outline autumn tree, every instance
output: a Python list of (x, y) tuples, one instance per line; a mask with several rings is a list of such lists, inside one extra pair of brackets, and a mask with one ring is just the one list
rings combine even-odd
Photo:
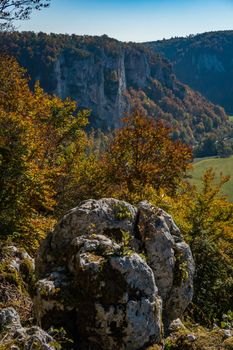
[(150, 199), (150, 194), (162, 189), (171, 195), (175, 193), (177, 187), (184, 176), (192, 158), (192, 153), (190, 148), (178, 141), (173, 141), (170, 135), (172, 131), (160, 121), (155, 121), (155, 119), (145, 116), (140, 111), (135, 111), (133, 114), (123, 119), (123, 126), (115, 132), (115, 136), (109, 146), (109, 148), (103, 158), (103, 163), (106, 169), (108, 186), (108, 191), (117, 196), (136, 202), (141, 199)]
[(194, 257), (196, 268), (194, 283), (194, 295), (193, 304), (190, 310), (196, 321), (210, 325), (214, 322), (221, 321), (223, 314), (227, 314), (231, 309), (233, 302), (233, 252), (232, 248), (233, 240), (233, 204), (226, 199), (221, 193), (222, 187), (230, 178), (222, 175), (218, 181), (212, 169), (208, 169), (203, 175), (202, 180), (202, 185), (198, 188), (187, 183), (182, 189), (175, 199), (166, 199), (169, 204), (166, 209), (170, 211), (184, 235), (186, 240), (190, 245)]
[(31, 14), (33, 10), (40, 10), (49, 6), (50, 2), (50, 0), (0, 0), (0, 30), (3, 30), (12, 29), (14, 21), (21, 20), (25, 20), (29, 19)]
[(33, 249), (35, 249), (39, 241), (53, 224), (55, 207), (59, 206), (60, 201), (65, 200), (75, 165), (85, 148), (85, 134), (82, 129), (87, 123), (87, 112), (77, 112), (77, 104), (69, 100), (62, 101), (58, 97), (47, 96), (37, 83), (34, 92), (30, 91), (24, 71), (13, 58), (1, 57), (0, 64), (0, 79), (1, 83), (0, 92), (0, 233), (2, 239), (10, 236)]

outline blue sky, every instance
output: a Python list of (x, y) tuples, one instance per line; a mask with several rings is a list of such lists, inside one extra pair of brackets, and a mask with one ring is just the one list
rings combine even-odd
[(111, 37), (124, 41), (147, 41), (199, 33), (207, 31), (233, 29), (233, 0), (124, 0), (51, 0), (51, 8), (33, 14), (32, 19), (26, 22), (19, 23), (19, 30), (29, 30), (60, 33), (96, 35), (101, 35), (106, 34)]

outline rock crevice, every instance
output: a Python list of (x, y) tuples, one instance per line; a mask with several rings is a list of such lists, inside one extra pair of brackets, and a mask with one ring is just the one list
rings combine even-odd
[(38, 321), (46, 328), (52, 326), (63, 326), (72, 336), (77, 338), (82, 349), (111, 349), (134, 350), (142, 349), (147, 345), (161, 342), (164, 326), (168, 327), (171, 322), (180, 317), (192, 298), (193, 286), (194, 263), (189, 246), (184, 242), (179, 230), (169, 215), (162, 210), (154, 207), (147, 202), (141, 202), (137, 208), (125, 202), (114, 199), (87, 200), (66, 214), (53, 232), (42, 244), (36, 263), (37, 279), (37, 293), (34, 301)]

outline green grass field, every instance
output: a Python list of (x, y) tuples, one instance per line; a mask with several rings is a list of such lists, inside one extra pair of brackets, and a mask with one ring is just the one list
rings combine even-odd
[(223, 186), (223, 193), (228, 196), (229, 200), (233, 201), (233, 156), (232, 156), (228, 158), (206, 158), (201, 160), (199, 159), (193, 162), (193, 170), (191, 171), (192, 181), (197, 187), (201, 187), (201, 178), (206, 169), (210, 168), (214, 168), (213, 169), (216, 175), (216, 178), (218, 178), (221, 172), (225, 175), (230, 175), (231, 177), (230, 181)]
[(229, 119), (232, 123), (233, 121), (233, 116), (229, 116)]

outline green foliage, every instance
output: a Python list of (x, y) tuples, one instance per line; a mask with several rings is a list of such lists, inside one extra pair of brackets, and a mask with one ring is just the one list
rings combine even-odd
[(169, 40), (165, 40), (153, 42), (147, 44), (153, 51), (162, 53), (170, 62), (174, 63), (174, 69), (177, 76), (182, 82), (184, 82), (194, 89), (198, 91), (211, 101), (216, 104), (224, 107), (230, 115), (233, 111), (233, 106), (232, 95), (233, 91), (232, 87), (233, 73), (231, 69), (231, 55), (233, 47), (233, 30), (221, 31), (192, 35), (182, 38), (173, 38)]
[[(224, 333), (219, 329), (211, 330), (198, 326), (191, 325), (191, 327), (172, 333), (169, 337), (165, 339), (165, 350), (232, 350), (233, 346), (233, 341), (232, 337), (228, 339), (224, 338)], [(189, 333), (195, 336), (195, 341), (189, 341), (188, 337)]]
[(59, 350), (65, 348), (70, 348), (74, 342), (74, 341), (67, 336), (67, 334), (66, 330), (62, 327), (60, 328), (51, 328), (49, 329), (49, 333), (54, 339), (54, 341), (49, 343), (49, 345), (54, 347), (57, 350)]
[(116, 219), (121, 220), (127, 219), (128, 217), (128, 219), (132, 218), (132, 214), (128, 208), (127, 207), (127, 206), (121, 203), (114, 205), (115, 215)]
[(84, 150), (85, 138), (82, 129), (87, 123), (87, 112), (76, 112), (77, 107), (75, 103), (68, 100), (62, 101), (58, 98), (46, 95), (37, 83), (34, 93), (30, 91), (25, 74), (14, 59), (2, 56), (0, 62), (0, 78), (1, 82), (0, 95), (0, 219), (1, 239), (11, 236), (13, 240), (28, 248), (32, 251), (36, 250), (39, 242), (53, 225), (55, 209), (64, 200), (69, 191), (68, 184), (72, 175), (76, 160)]
[(175, 261), (174, 276), (174, 280), (173, 284), (177, 286), (181, 286), (182, 282), (186, 281), (187, 280), (189, 276), (187, 266), (187, 262), (185, 261), (184, 260), (182, 255), (178, 252), (176, 252)]
[(230, 309), (227, 314), (224, 314), (222, 318), (223, 320), (220, 324), (221, 328), (226, 329), (232, 329), (233, 327), (233, 313)]
[[(210, 168), (212, 168), (214, 171), (216, 175), (216, 181), (217, 181), (221, 178), (220, 174), (223, 173), (228, 176), (232, 174), (233, 172), (233, 157), (228, 157), (230, 158), (213, 158), (199, 159), (193, 163), (193, 166), (191, 172), (190, 170), (191, 180), (190, 178), (191, 183), (195, 185), (196, 187), (201, 189), (202, 187), (202, 177), (206, 170)], [(230, 178), (229, 181), (224, 184), (221, 188), (221, 193), (227, 196), (228, 200), (233, 201), (233, 178)]]
[[(0, 33), (0, 49), (12, 55), (27, 69), (31, 79), (31, 87), (33, 88), (36, 79), (40, 78), (41, 86), (49, 93), (54, 93), (57, 87), (57, 81), (54, 77), (56, 68), (55, 64), (60, 56), (64, 61), (61, 67), (61, 74), (68, 69), (74, 69), (74, 63), (84, 65), (96, 64), (100, 61), (103, 69), (105, 95), (109, 104), (114, 103), (118, 100), (118, 94), (120, 78), (116, 62), (123, 57), (123, 51), (125, 54), (126, 81), (127, 85), (125, 93), (122, 97), (125, 101), (125, 112), (128, 106), (139, 108), (149, 115), (165, 121), (167, 125), (173, 129), (173, 137), (193, 146), (198, 144), (199, 152), (204, 140), (214, 137), (219, 140), (229, 134), (229, 121), (223, 109), (210, 103), (199, 94), (179, 82), (175, 77), (170, 63), (159, 55), (153, 53), (142, 45), (131, 43), (123, 43), (105, 36), (98, 37), (70, 35), (62, 35), (26, 32), (22, 33)], [(106, 130), (115, 125), (112, 121), (117, 118), (110, 112), (108, 120), (103, 121), (98, 108), (91, 101), (87, 101), (86, 92), (81, 89), (82, 84), (75, 84), (69, 84), (66, 90), (73, 99), (77, 99), (80, 104), (89, 103), (84, 107), (93, 109), (92, 119), (93, 126), (97, 125)], [(137, 61), (140, 66), (145, 59), (150, 68), (150, 77), (142, 85), (137, 78)], [(92, 90), (93, 77), (89, 76), (85, 83), (88, 89)], [(108, 61), (114, 62), (112, 69), (108, 69)]]
[[(218, 321), (224, 327), (230, 321), (223, 318), (224, 314), (231, 315), (233, 283), (233, 258), (232, 251), (233, 235), (233, 205), (221, 196), (221, 188), (227, 184), (228, 178), (221, 176), (218, 183), (212, 171), (207, 171), (202, 178), (202, 186), (197, 189), (184, 181), (192, 158), (191, 148), (171, 138), (172, 130), (161, 121), (157, 122), (138, 107), (132, 114), (123, 120), (123, 125), (112, 135), (106, 136), (100, 133), (97, 139), (93, 133), (88, 135), (83, 129), (87, 122), (87, 111), (79, 112), (75, 103), (69, 100), (64, 101), (48, 95), (36, 84), (33, 92), (30, 91), (25, 74), (14, 59), (2, 57), (0, 64), (1, 85), (0, 90), (0, 222), (1, 240), (12, 240), (29, 249), (30, 253), (34, 253), (43, 237), (53, 226), (59, 216), (83, 199), (106, 197), (115, 197), (136, 203), (140, 200), (147, 199), (171, 212), (190, 245), (196, 262), (195, 291), (193, 305), (190, 311), (196, 320), (207, 323)], [(33, 275), (26, 260), (22, 267), (23, 285), (14, 271), (8, 271), (8, 267), (3, 264), (0, 268), (3, 273), (3, 287), (7, 289), (8, 283), (16, 287), (18, 291), (23, 292), (24, 283), (33, 284)], [(112, 230), (112, 236), (119, 234), (121, 243), (121, 254), (132, 255), (130, 246), (131, 237), (128, 232)], [(174, 282), (178, 285), (187, 278), (187, 267), (178, 253)], [(115, 219), (122, 220), (131, 218), (131, 214), (125, 205), (115, 205)], [(90, 39), (89, 46), (94, 43)]]
[[(173, 141), (170, 134), (172, 131), (161, 122), (156, 122), (153, 118), (149, 118), (140, 111), (136, 111), (123, 120), (123, 125), (111, 137), (107, 138), (99, 144), (93, 137), (93, 135), (89, 138), (86, 153), (76, 167), (74, 171), (74, 176), (71, 188), (69, 200), (70, 206), (76, 205), (78, 201), (91, 198), (112, 197), (128, 201), (132, 203), (137, 203), (143, 199), (153, 200), (159, 196), (160, 190), (171, 195), (175, 193), (177, 188), (184, 178), (192, 157), (192, 153), (190, 148), (178, 141)], [(125, 208), (116, 208), (116, 214), (119, 219), (125, 219), (130, 215)]]
[(129, 232), (122, 230), (121, 231), (122, 235), (121, 244), (121, 252), (123, 256), (129, 256), (133, 254), (134, 252), (130, 247), (130, 242), (132, 238)]
[(222, 315), (227, 313), (231, 309), (233, 301), (232, 297), (233, 293), (233, 257), (232, 253), (233, 235), (233, 204), (227, 201), (224, 197), (220, 195), (221, 188), (230, 178), (221, 176), (220, 182), (216, 182), (214, 172), (210, 169), (204, 175), (202, 179), (202, 190), (194, 188), (196, 187), (187, 186), (174, 201), (171, 202), (171, 212), (189, 243), (193, 254), (196, 266), (196, 272), (194, 280), (194, 288), (195, 290), (192, 309), (192, 314), (198, 322), (213, 323), (217, 319), (222, 321)]
[(164, 350), (171, 350), (172, 348), (172, 341), (169, 339), (167, 339), (165, 343)]

